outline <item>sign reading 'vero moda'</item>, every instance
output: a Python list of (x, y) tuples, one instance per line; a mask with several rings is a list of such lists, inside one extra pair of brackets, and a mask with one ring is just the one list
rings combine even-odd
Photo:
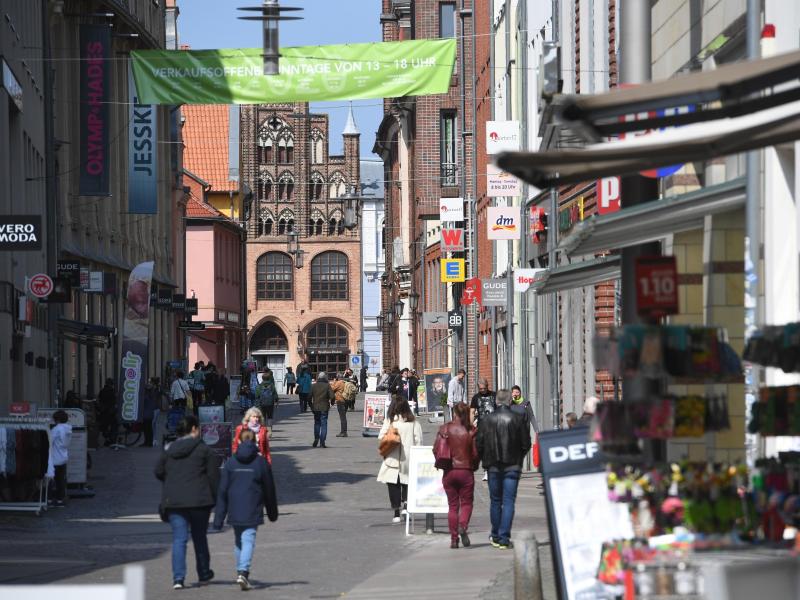
[(456, 39), (435, 39), (322, 46), (282, 47), (278, 75), (263, 75), (263, 48), (207, 50), (143, 50), (130, 52), (139, 101), (146, 104), (252, 104), (413, 96), (447, 93), (455, 62)]

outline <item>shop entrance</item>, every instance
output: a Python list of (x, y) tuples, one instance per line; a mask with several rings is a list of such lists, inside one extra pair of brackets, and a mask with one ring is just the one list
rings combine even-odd
[(310, 364), (313, 376), (323, 371), (329, 375), (336, 373), (342, 374), (348, 366), (348, 356), (349, 352), (348, 341), (348, 332), (344, 327), (332, 322), (319, 322), (312, 327), (306, 335), (307, 353), (307, 359)]

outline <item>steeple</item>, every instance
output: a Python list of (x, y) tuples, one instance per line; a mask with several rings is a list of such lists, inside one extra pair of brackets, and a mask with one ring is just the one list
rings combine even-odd
[(357, 127), (354, 119), (352, 101), (350, 105), (347, 121), (342, 135), (346, 136), (349, 135), (360, 135), (360, 132)]

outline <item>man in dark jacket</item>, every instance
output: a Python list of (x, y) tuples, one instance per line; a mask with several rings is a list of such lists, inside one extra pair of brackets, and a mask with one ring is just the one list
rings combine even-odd
[(237, 566), (237, 582), (242, 590), (248, 590), (252, 587), (249, 580), (252, 557), (255, 546), (257, 527), (264, 523), (263, 515), (265, 508), (270, 522), (278, 520), (278, 509), (274, 481), (271, 468), (265, 459), (259, 455), (255, 440), (255, 434), (246, 428), (241, 432), (239, 445), (235, 454), (226, 463), (223, 469), (215, 513), (214, 524), (215, 529), (221, 529), (226, 517), (234, 531), (235, 545), (234, 553)]
[(492, 545), (497, 548), (506, 549), (513, 547), (510, 537), (517, 491), (523, 461), (531, 446), (531, 440), (528, 425), (523, 416), (510, 411), (511, 395), (510, 390), (498, 390), (496, 397), (497, 407), (495, 411), (484, 416), (480, 421), (476, 441), (479, 454), (484, 467), (488, 472), (488, 480), (491, 503), (490, 513), (492, 529), (491, 535)]
[(311, 400), (312, 410), (314, 417), (314, 441), (312, 445), (316, 448), (318, 445), (322, 448), (326, 448), (327, 427), (328, 413), (331, 407), (335, 402), (335, 393), (329, 384), (327, 374), (321, 371), (317, 376), (316, 381), (311, 388)]
[(183, 589), (186, 572), (186, 546), (191, 532), (195, 554), (198, 577), (201, 584), (209, 582), (215, 575), (210, 568), (210, 556), (207, 539), (208, 522), (211, 509), (215, 504), (219, 479), (219, 462), (216, 456), (202, 440), (197, 417), (188, 414), (178, 423), (177, 432), (179, 438), (163, 452), (155, 469), (155, 476), (163, 482), (161, 508), (166, 514), (166, 518), (172, 527), (173, 539), (172, 557), (173, 589)]

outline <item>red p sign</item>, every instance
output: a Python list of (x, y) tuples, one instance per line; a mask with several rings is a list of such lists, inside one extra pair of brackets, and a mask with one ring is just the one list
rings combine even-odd
[(621, 203), (620, 190), (620, 177), (609, 177), (598, 180), (597, 187), (597, 210), (599, 214), (603, 214), (612, 213), (620, 210)]

